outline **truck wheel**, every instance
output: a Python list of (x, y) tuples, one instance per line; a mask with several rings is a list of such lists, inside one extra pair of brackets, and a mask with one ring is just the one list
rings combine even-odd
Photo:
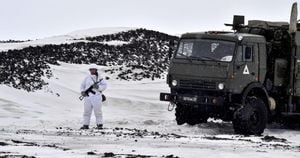
[(182, 104), (178, 104), (176, 107), (175, 111), (176, 121), (178, 125), (181, 125), (185, 123), (186, 121), (186, 116), (185, 118), (186, 110)]
[(256, 135), (260, 135), (263, 133), (267, 123), (268, 112), (264, 102), (261, 99), (257, 98), (247, 98), (245, 105), (236, 111), (234, 115), (233, 123), (233, 127), (236, 133), (239, 134), (249, 135), (253, 134)]

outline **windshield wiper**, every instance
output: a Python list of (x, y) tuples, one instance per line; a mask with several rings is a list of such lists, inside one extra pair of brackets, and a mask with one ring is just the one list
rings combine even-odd
[(188, 60), (190, 60), (188, 61), (192, 63), (192, 60), (189, 55), (188, 57), (186, 54), (180, 53), (176, 55), (180, 55), (184, 57)]
[(205, 56), (201, 56), (201, 57), (198, 58), (204, 59), (208, 59), (214, 61), (220, 61), (214, 58)]

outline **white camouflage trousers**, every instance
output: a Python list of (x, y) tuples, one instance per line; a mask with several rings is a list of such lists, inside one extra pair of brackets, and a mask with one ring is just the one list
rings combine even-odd
[(88, 125), (90, 124), (91, 114), (92, 116), (92, 112), (94, 109), (94, 113), (96, 120), (96, 124), (103, 124), (102, 104), (102, 99), (101, 95), (93, 95), (91, 96), (85, 97), (84, 102), (84, 106), (83, 123), (84, 125)]

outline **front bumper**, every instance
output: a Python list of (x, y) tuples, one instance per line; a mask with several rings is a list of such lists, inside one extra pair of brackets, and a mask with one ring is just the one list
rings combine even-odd
[(220, 96), (206, 95), (195, 95), (179, 94), (161, 93), (160, 94), (160, 100), (163, 101), (167, 101), (175, 103), (193, 104), (208, 105), (222, 106), (223, 105), (225, 100), (224, 97)]

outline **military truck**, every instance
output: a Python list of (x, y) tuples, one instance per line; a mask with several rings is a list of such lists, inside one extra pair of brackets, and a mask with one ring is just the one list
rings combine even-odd
[(233, 24), (224, 24), (233, 28), (233, 32), (213, 31), (194, 33), (187, 33), (182, 35), (178, 44), (177, 50), (172, 56), (167, 78), (167, 83), (170, 88), (170, 93), (160, 93), (160, 101), (169, 101), (171, 105), (176, 106), (175, 113), (177, 124), (180, 125), (187, 123), (193, 125), (200, 123), (205, 123), (209, 117), (217, 118), (226, 121), (232, 121), (235, 132), (239, 134), (250, 134), (259, 135), (263, 133), (267, 123), (280, 120), (296, 120), (300, 118), (300, 26), (297, 20), (297, 3), (293, 3), (290, 23), (286, 22), (273, 22), (257, 20), (252, 20), (248, 21), (248, 26), (244, 24), (244, 16), (234, 16)]

